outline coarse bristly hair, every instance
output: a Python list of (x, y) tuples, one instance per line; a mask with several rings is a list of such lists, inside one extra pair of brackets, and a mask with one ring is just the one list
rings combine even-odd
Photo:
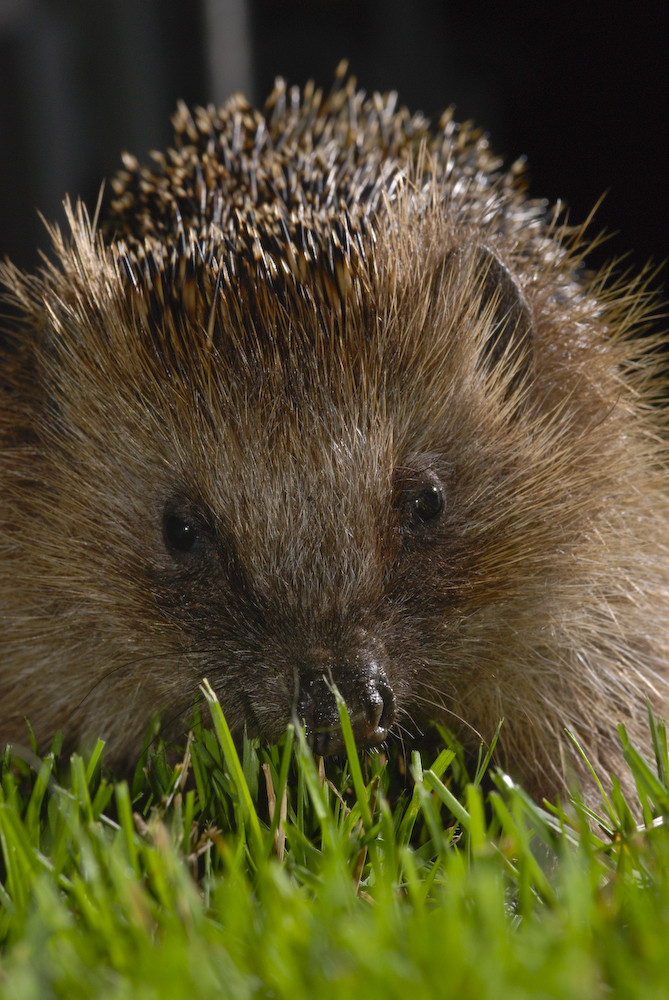
[(556, 793), (570, 774), (588, 776), (564, 729), (573, 729), (597, 769), (621, 770), (615, 723), (624, 722), (634, 742), (647, 745), (647, 702), (667, 712), (669, 668), (669, 578), (666, 421), (656, 343), (645, 331), (653, 305), (645, 277), (623, 282), (584, 271), (585, 239), (525, 195), (520, 169), (502, 170), (482, 134), (444, 115), (436, 127), (396, 106), (396, 95), (366, 97), (340, 69), (330, 94), (276, 85), (262, 112), (236, 97), (222, 107), (175, 113), (175, 146), (143, 167), (127, 155), (102, 225), (92, 224), (80, 203), (68, 208), (69, 234), (51, 229), (55, 255), (35, 276), (5, 265), (1, 272), (11, 310), (0, 378), (0, 741), (27, 741), (26, 717), (43, 746), (60, 727), (70, 742), (103, 735), (111, 762), (128, 762), (139, 753), (151, 714), (161, 710), (167, 733), (182, 733), (204, 677), (210, 680), (232, 725), (274, 739), (295, 717), (305, 719), (320, 752), (340, 749), (332, 684), (347, 700), (360, 744), (415, 736), (431, 720), (443, 721), (473, 742), (490, 739), (501, 717), (500, 759), (538, 795)]

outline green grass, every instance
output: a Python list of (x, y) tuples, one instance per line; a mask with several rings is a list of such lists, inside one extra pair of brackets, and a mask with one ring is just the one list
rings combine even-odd
[[(298, 733), (267, 749), (247, 740), (239, 757), (220, 710), (209, 692), (213, 728), (195, 726), (194, 737), (176, 767), (160, 745), (153, 750), (149, 769), (138, 768), (133, 783), (113, 783), (100, 769), (101, 745), (87, 758), (63, 762), (55, 752), (33, 767), (6, 752), (0, 768), (0, 997), (14, 1000), (51, 998), (321, 998), (530, 998), (669, 997), (669, 799), (665, 729), (651, 721), (657, 760), (652, 769), (620, 734), (638, 788), (637, 821), (617, 788), (596, 822), (581, 803), (543, 811), (500, 774), (484, 794), (480, 774), (468, 781), (457, 749), (444, 749), (434, 761), (410, 760), (411, 777), (402, 782), (395, 762), (378, 753), (348, 754), (348, 762), (324, 772)], [(350, 727), (343, 711), (344, 734), (352, 746)]]

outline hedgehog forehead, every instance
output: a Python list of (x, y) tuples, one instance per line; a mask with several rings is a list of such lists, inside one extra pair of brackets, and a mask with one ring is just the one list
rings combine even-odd
[(336, 355), (318, 351), (318, 344), (304, 342), (292, 346), (283, 355), (280, 344), (265, 346), (263, 353), (220, 362), (219, 370), (207, 384), (196, 390), (199, 407), (207, 414), (214, 438), (233, 441), (240, 453), (263, 453), (282, 462), (283, 456), (294, 455), (301, 461), (310, 461), (319, 451), (332, 456), (332, 461), (339, 464), (376, 436), (384, 425), (385, 401), (379, 379), (372, 373), (365, 379), (365, 369), (341, 352)]
[(196, 497), (236, 533), (241, 519), (261, 536), (269, 511), (285, 511), (286, 524), (300, 521), (306, 504), (313, 518), (325, 518), (328, 512), (347, 521), (363, 508), (376, 509), (380, 497), (386, 497), (393, 472), (393, 427), (380, 415), (376, 402), (365, 411), (360, 402), (353, 408), (348, 400), (325, 394), (312, 401), (296, 386), (271, 389), (256, 385), (243, 401), (241, 385), (235, 402), (221, 395), (210, 401), (215, 410), (210, 420), (203, 406), (199, 412), (202, 434), (180, 438), (180, 426), (174, 426), (181, 452), (180, 466)]

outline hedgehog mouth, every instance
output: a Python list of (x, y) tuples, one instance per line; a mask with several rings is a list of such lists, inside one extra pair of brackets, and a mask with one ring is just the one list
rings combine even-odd
[[(307, 740), (314, 753), (320, 756), (332, 756), (345, 753), (346, 749), (341, 725), (317, 728), (307, 732)], [(394, 720), (393, 717), (388, 726), (378, 725), (373, 728), (368, 727), (364, 731), (363, 740), (356, 738), (356, 748), (361, 749), (368, 749), (383, 743), (388, 739), (390, 726)], [(354, 738), (356, 735), (356, 728), (354, 724)]]

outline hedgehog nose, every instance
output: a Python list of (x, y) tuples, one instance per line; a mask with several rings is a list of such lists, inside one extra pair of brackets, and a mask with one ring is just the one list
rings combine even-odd
[[(395, 718), (395, 697), (384, 671), (377, 663), (366, 663), (364, 671), (352, 677), (335, 678), (348, 710), (356, 743), (359, 748), (374, 746), (384, 741)], [(329, 679), (322, 673), (309, 672), (301, 677), (298, 717), (305, 722), (309, 738), (315, 753), (324, 756), (344, 752), (344, 745), (336, 702)]]
[(372, 746), (384, 741), (388, 735), (388, 731), (394, 720), (395, 714), (395, 701), (393, 692), (384, 672), (381, 668), (376, 667), (368, 683), (366, 706), (362, 718), (355, 720), (353, 727), (357, 742), (364, 746)]

